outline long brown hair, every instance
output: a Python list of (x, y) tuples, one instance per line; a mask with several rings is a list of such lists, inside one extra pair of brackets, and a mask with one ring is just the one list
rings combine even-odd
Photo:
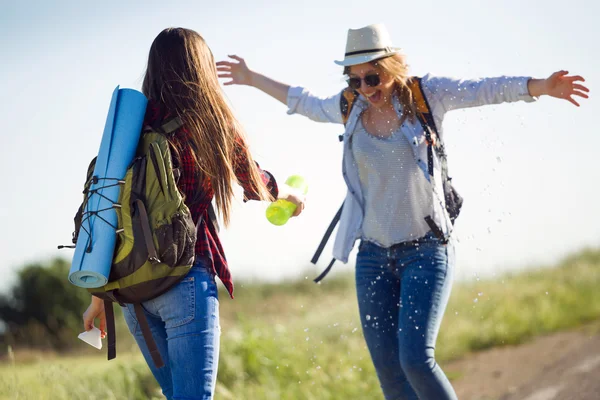
[[(373, 66), (393, 77), (395, 85), (394, 84), (395, 93), (398, 97), (400, 103), (402, 107), (402, 116), (399, 123), (401, 123), (408, 118), (411, 122), (415, 122), (416, 112), (416, 105), (411, 91), (408, 85), (411, 78), (408, 74), (409, 69), (404, 55), (397, 53), (391, 56), (372, 61), (369, 63)], [(351, 72), (348, 66), (344, 68), (343, 74), (347, 75)]]
[(234, 195), (232, 183), (236, 179), (235, 172), (236, 161), (243, 160), (249, 164), (249, 181), (254, 191), (263, 200), (273, 200), (261, 178), (261, 175), (249, 151), (244, 132), (227, 103), (218, 80), (214, 58), (210, 49), (201, 35), (192, 30), (180, 28), (166, 28), (153, 41), (149, 54), (147, 69), (143, 83), (142, 91), (149, 99), (157, 102), (173, 115), (181, 118), (189, 134), (190, 140), (189, 146), (197, 167), (197, 171), (209, 179), (216, 199), (216, 205), (226, 225), (230, 222), (231, 202)]

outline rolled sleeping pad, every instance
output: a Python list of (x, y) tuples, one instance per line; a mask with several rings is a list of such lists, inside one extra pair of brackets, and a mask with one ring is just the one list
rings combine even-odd
[(148, 99), (141, 92), (130, 89), (121, 89), (117, 86), (113, 93), (93, 175), (94, 179), (91, 186), (68, 278), (71, 283), (79, 287), (88, 288), (102, 287), (108, 282), (116, 241), (117, 215), (113, 206), (118, 200), (120, 189), (119, 181), (123, 179), (129, 166), (135, 155), (142, 129)]

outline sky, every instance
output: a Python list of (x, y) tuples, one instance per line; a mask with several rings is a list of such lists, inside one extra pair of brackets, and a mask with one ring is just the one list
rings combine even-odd
[[(600, 138), (595, 118), (600, 109), (596, 93), (600, 76), (600, 29), (595, 19), (600, 13), (600, 3), (589, 0), (574, 0), (567, 3), (550, 0), (517, 1), (423, 0), (415, 4), (398, 1), (365, 2), (353, 0), (249, 1), (31, 1), (11, 2), (0, 0), (0, 119), (2, 123), (0, 153), (0, 218), (1, 290), (8, 288), (21, 266), (55, 257), (72, 258), (72, 250), (57, 250), (57, 244), (70, 244), (74, 214), (82, 199), (81, 191), (88, 163), (98, 152), (111, 94), (116, 86), (140, 89), (150, 43), (161, 30), (172, 25), (195, 29), (205, 38), (218, 61), (233, 53), (245, 58), (250, 68), (287, 84), (305, 86), (318, 95), (333, 95), (344, 87), (341, 68), (332, 62), (343, 57), (347, 30), (378, 22), (386, 25), (395, 46), (404, 48), (413, 75), (431, 74), (467, 78), (506, 75), (545, 77), (562, 68), (584, 76), (592, 96), (578, 108), (558, 99), (544, 98), (533, 104), (516, 103), (453, 111), (445, 116), (444, 129), (451, 175), (465, 202), (456, 227), (457, 249), (457, 279), (470, 279), (538, 265), (546, 265), (584, 247), (600, 245), (599, 170), (597, 163)], [(326, 266), (331, 254), (331, 239), (318, 266), (308, 263), (323, 234), (346, 194), (341, 171), (342, 146), (336, 138), (344, 129), (339, 125), (315, 123), (297, 115), (287, 116), (285, 106), (254, 88), (228, 85), (224, 90), (234, 111), (246, 130), (255, 159), (282, 182), (291, 174), (303, 175), (310, 186), (305, 213), (280, 228), (269, 224), (264, 215), (267, 204), (236, 201), (230, 226), (221, 235), (234, 279), (275, 281), (290, 278), (312, 278)], [(334, 267), (338, 273), (353, 267), (354, 254), (348, 264)]]

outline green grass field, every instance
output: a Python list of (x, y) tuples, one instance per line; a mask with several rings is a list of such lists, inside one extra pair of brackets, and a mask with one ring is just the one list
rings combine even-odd
[[(231, 301), (221, 292), (222, 336), (217, 399), (255, 400), (270, 399), (318, 400), (339, 399), (383, 399), (362, 335), (358, 317), (352, 275), (327, 278), (323, 284), (315, 285), (309, 280), (276, 284), (238, 284), (235, 300)], [(437, 358), (443, 368), (445, 361), (461, 357), (469, 352), (507, 344), (517, 344), (536, 336), (577, 326), (600, 318), (600, 251), (586, 251), (569, 258), (552, 268), (539, 269), (491, 280), (455, 284), (438, 342)], [(160, 391), (127, 333), (118, 336), (118, 355), (116, 360), (107, 363), (105, 352), (92, 351), (81, 355), (44, 355), (17, 350), (0, 365), (0, 399), (138, 399), (161, 398)], [(450, 378), (460, 378), (460, 371), (447, 371)]]

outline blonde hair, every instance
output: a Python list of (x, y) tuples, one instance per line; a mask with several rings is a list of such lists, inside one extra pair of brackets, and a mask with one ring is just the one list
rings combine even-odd
[(158, 35), (153, 42), (149, 53), (148, 64), (142, 91), (148, 98), (157, 101), (173, 114), (181, 118), (190, 135), (190, 142), (182, 144), (189, 146), (196, 165), (197, 171), (209, 179), (215, 196), (217, 208), (226, 226), (230, 222), (231, 204), (234, 194), (232, 183), (236, 179), (235, 168), (239, 162), (247, 162), (249, 166), (249, 181), (253, 191), (263, 200), (274, 201), (262, 179), (261, 174), (249, 151), (243, 129), (233, 114), (226, 101), (217, 77), (216, 65), (211, 51), (204, 39), (196, 31), (180, 28), (167, 28)]
[[(376, 68), (393, 77), (394, 83), (394, 91), (398, 98), (403, 110), (400, 123), (407, 119), (412, 122), (415, 122), (416, 114), (416, 106), (412, 92), (409, 86), (411, 78), (408, 74), (409, 68), (404, 55), (397, 53), (391, 56), (371, 61), (370, 64)], [(350, 67), (344, 67), (344, 74), (348, 75), (350, 71)]]

